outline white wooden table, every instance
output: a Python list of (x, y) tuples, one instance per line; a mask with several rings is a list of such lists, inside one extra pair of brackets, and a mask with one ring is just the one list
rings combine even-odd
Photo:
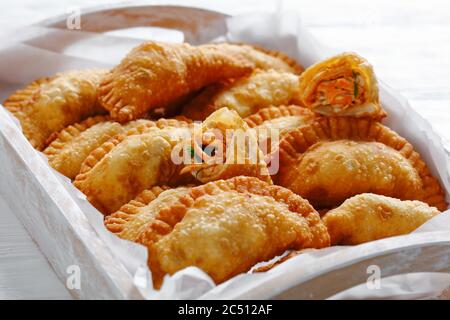
[[(427, 118), (444, 137), (450, 138), (450, 4), (445, 0), (399, 0), (394, 2), (389, 0), (368, 1), (354, 0), (335, 1), (331, 0), (293, 0), (283, 2), (282, 6), (289, 10), (295, 10), (300, 13), (304, 22), (319, 39), (330, 46), (358, 52), (372, 63), (378, 76), (409, 99), (411, 105)], [(3, 199), (0, 194), (0, 299), (69, 299), (70, 295), (61, 282), (57, 278), (44, 256), (8, 207), (8, 199)], [(70, 6), (85, 6), (92, 2), (85, 0), (69, 0), (65, 1), (43, 0), (37, 2), (30, 0), (17, 0), (0, 3), (0, 34), (9, 32), (12, 28), (33, 23), (50, 16), (67, 12)], [(229, 0), (213, 4), (205, 0), (191, 0), (192, 4), (234, 14), (258, 10), (265, 11), (274, 9), (278, 4), (272, 1), (248, 0)], [(188, 5), (189, 1), (170, 1), (167, 3)], [(115, 1), (98, 0), (96, 4), (110, 3)], [(146, 1), (146, 4), (165, 2), (159, 1)]]

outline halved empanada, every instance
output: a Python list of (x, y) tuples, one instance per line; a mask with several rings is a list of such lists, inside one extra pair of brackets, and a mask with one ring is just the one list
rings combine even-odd
[(80, 172), (75, 178), (74, 185), (82, 191), (96, 208), (105, 214), (113, 212), (132, 199), (142, 191), (156, 185), (176, 185), (192, 179), (188, 177), (180, 177), (179, 172), (182, 166), (173, 162), (171, 157), (172, 148), (190, 134), (190, 127), (180, 122), (178, 127), (170, 126), (161, 129), (157, 127), (137, 127), (128, 131), (127, 135), (118, 135), (90, 153), (82, 165)]
[(372, 67), (366, 60), (354, 53), (343, 53), (315, 64), (306, 69), (300, 77), (300, 96), (302, 104), (315, 112), (328, 116), (338, 116), (369, 117), (373, 119), (380, 119), (387, 115), (380, 105), (378, 93), (378, 84)]
[(354, 245), (393, 236), (408, 234), (416, 229), (428, 220), (439, 214), (439, 210), (420, 201), (405, 201), (375, 194), (366, 193), (358, 195), (346, 200), (342, 205), (337, 208), (331, 210), (322, 218), (327, 227), (333, 245)]
[(23, 132), (34, 148), (39, 150), (43, 150), (49, 142), (48, 139), (54, 132), (58, 132), (69, 125), (76, 123), (90, 116), (101, 114), (107, 112), (97, 104), (97, 89), (101, 78), (106, 72), (106, 70), (94, 70), (88, 70), (74, 71), (59, 73), (52, 77), (40, 79), (30, 84), (23, 89), (17, 91), (4, 101), (4, 106), (20, 121)]
[(322, 118), (309, 125), (290, 131), (283, 139), (280, 144), (280, 170), (275, 179), (277, 183), (290, 189), (309, 200), (317, 208), (327, 208), (339, 205), (348, 198), (354, 195), (367, 192), (380, 194), (405, 200), (420, 200), (443, 211), (447, 207), (443, 191), (438, 182), (432, 175), (418, 153), (414, 151), (412, 145), (393, 131), (376, 121), (342, 117), (340, 118)]
[(99, 100), (104, 107), (109, 110), (113, 119), (123, 122), (135, 119), (140, 115), (151, 109), (164, 107), (182, 97), (205, 86), (225, 79), (243, 76), (253, 70), (254, 64), (246, 60), (243, 55), (226, 49), (219, 44), (208, 44), (195, 47), (188, 44), (160, 43), (150, 41), (142, 44), (134, 49), (110, 72), (103, 78), (99, 91)]
[(192, 151), (191, 156), (191, 164), (186, 165), (181, 172), (189, 172), (200, 182), (204, 183), (221, 179), (225, 179), (240, 175), (253, 176), (257, 177), (267, 182), (272, 183), (265, 158), (263, 153), (259, 146), (256, 134), (235, 111), (224, 108), (218, 110), (209, 116), (194, 133), (194, 139), (185, 142), (187, 145), (184, 150), (188, 148)]
[(226, 107), (237, 112), (242, 117), (246, 117), (265, 107), (283, 105), (294, 104), (299, 101), (299, 76), (288, 72), (282, 72), (274, 70), (255, 70), (252, 74), (235, 80), (230, 80), (207, 87), (189, 103), (183, 108), (183, 115), (194, 120), (203, 120), (213, 112), (223, 107)]
[[(305, 200), (282, 187), (270, 185), (253, 177), (236, 177), (231, 179), (212, 182), (189, 190), (179, 189), (165, 191), (147, 205), (143, 203), (132, 205), (106, 219), (106, 226), (123, 238), (133, 240), (146, 245), (149, 251), (149, 265), (151, 269), (155, 287), (159, 288), (166, 273), (172, 274), (188, 266), (197, 266), (209, 274), (218, 284), (240, 273), (247, 271), (258, 262), (270, 259), (289, 249), (299, 249), (308, 247), (321, 248), (329, 245), (329, 236), (318, 214)], [(116, 218), (125, 221), (118, 230)], [(161, 204), (166, 201), (159, 197), (166, 197), (169, 201), (165, 207)]]

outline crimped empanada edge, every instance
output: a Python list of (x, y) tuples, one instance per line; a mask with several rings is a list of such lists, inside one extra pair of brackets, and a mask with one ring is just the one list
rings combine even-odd
[(140, 193), (136, 198), (125, 204), (117, 211), (106, 217), (104, 221), (105, 227), (111, 232), (117, 234), (123, 231), (125, 224), (129, 222), (135, 214), (139, 213), (139, 208), (143, 207), (148, 205), (154, 200), (163, 192), (171, 188), (167, 186), (156, 186), (149, 189), (145, 190)]
[[(275, 201), (284, 203), (288, 206), (289, 210), (300, 215), (307, 221), (313, 235), (312, 239), (308, 239), (305, 244), (306, 247), (325, 247), (329, 245), (329, 239), (327, 231), (321, 220), (319, 215), (308, 201), (295, 194), (291, 191), (283, 187), (279, 186), (271, 185), (255, 177), (238, 176), (225, 180), (219, 180), (206, 183), (206, 184), (191, 188), (187, 194), (180, 196), (176, 203), (160, 210), (159, 214), (154, 218), (160, 222), (156, 224), (158, 228), (151, 230), (155, 233), (162, 232), (157, 236), (163, 236), (170, 233), (177, 223), (181, 221), (188, 210), (195, 202), (199, 198), (205, 195), (213, 195), (221, 192), (234, 191), (240, 193), (249, 193), (257, 195), (272, 197)], [(149, 242), (156, 237), (151, 234)], [(146, 239), (141, 239), (141, 243), (147, 243)]]
[(244, 120), (249, 126), (251, 128), (257, 127), (267, 121), (284, 117), (293, 116), (300, 116), (311, 117), (311, 119), (315, 118), (316, 114), (312, 111), (310, 109), (295, 105), (282, 105), (280, 106), (272, 106), (260, 109), (255, 113), (251, 115), (244, 118)]
[(96, 116), (90, 117), (78, 123), (73, 124), (68, 126), (59, 132), (53, 134), (49, 137), (48, 142), (48, 146), (44, 149), (43, 153), (49, 158), (56, 156), (63, 150), (65, 144), (71, 141), (85, 131), (96, 124), (105, 122), (109, 120), (109, 116)]
[(89, 155), (84, 161), (81, 167), (80, 173), (76, 177), (74, 181), (74, 185), (82, 191), (83, 184), (82, 184), (91, 170), (109, 153), (112, 149), (120, 143), (126, 138), (126, 134), (119, 134), (109, 139), (99, 147), (92, 151)]
[(287, 64), (292, 68), (294, 72), (293, 73), (298, 75), (302, 73), (305, 70), (303, 66), (301, 66), (298, 62), (281, 51), (264, 48), (256, 45), (248, 45), (250, 46), (254, 49), (258, 51), (262, 52), (266, 54), (279, 59), (283, 61)]
[(281, 140), (279, 147), (280, 165), (286, 168), (310, 147), (320, 141), (330, 141), (344, 139), (359, 141), (371, 141), (381, 143), (399, 152), (402, 156), (406, 158), (417, 171), (423, 183), (422, 194), (424, 198), (418, 199), (443, 211), (447, 208), (444, 193), (437, 180), (431, 174), (426, 164), (408, 141), (389, 128), (376, 121), (362, 118), (338, 117), (325, 117), (317, 119), (309, 125), (292, 130)]
[(20, 121), (23, 133), (33, 147), (41, 151), (45, 146), (45, 142), (40, 143), (40, 142), (35, 140), (33, 136), (35, 128), (34, 128), (32, 123), (28, 120), (23, 110), (27, 106), (33, 102), (33, 96), (39, 92), (40, 86), (44, 83), (48, 83), (54, 79), (54, 77), (46, 77), (35, 80), (23, 88), (16, 91), (9, 96), (3, 103), (4, 107), (14, 116)]

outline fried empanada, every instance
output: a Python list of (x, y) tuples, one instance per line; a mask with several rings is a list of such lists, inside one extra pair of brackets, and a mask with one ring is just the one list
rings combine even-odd
[[(172, 274), (189, 266), (197, 266), (210, 275), (216, 283), (220, 283), (240, 273), (248, 271), (257, 262), (268, 260), (290, 249), (300, 249), (309, 247), (318, 248), (329, 246), (329, 236), (318, 214), (305, 200), (282, 187), (270, 185), (254, 177), (237, 177), (230, 179), (213, 182), (188, 190), (165, 191), (149, 204), (141, 203), (130, 205), (105, 220), (106, 227), (123, 238), (133, 240), (147, 246), (149, 253), (149, 265), (151, 269), (155, 287), (160, 288), (164, 274)], [(165, 207), (161, 205), (165, 200), (157, 201), (163, 196), (171, 201)], [(174, 196), (178, 201), (174, 203)]]
[(79, 122), (88, 117), (107, 112), (97, 104), (97, 89), (101, 78), (106, 72), (106, 70), (94, 70), (88, 70), (74, 71), (59, 73), (52, 77), (40, 79), (30, 84), (23, 89), (17, 91), (4, 101), (4, 106), (20, 121), (23, 132), (34, 148), (42, 150), (47, 146), (49, 137), (54, 133), (59, 131), (72, 124)]
[(328, 208), (339, 205), (346, 199), (354, 195), (367, 192), (385, 195), (405, 200), (420, 200), (436, 207), (440, 210), (445, 210), (447, 206), (443, 191), (438, 182), (432, 175), (418, 153), (414, 151), (412, 145), (393, 131), (376, 121), (342, 117), (340, 118), (320, 118), (310, 125), (291, 130), (281, 141), (279, 150), (280, 162), (280, 170), (275, 179), (276, 183), (286, 187), (310, 201), (315, 208)]
[(230, 80), (207, 87), (189, 103), (183, 109), (183, 115), (194, 120), (203, 120), (213, 112), (223, 107), (226, 107), (237, 112), (241, 117), (246, 117), (265, 107), (282, 105), (295, 104), (299, 101), (299, 76), (291, 73), (272, 70), (255, 70), (252, 74), (235, 80)]
[(192, 151), (191, 157), (193, 163), (184, 167), (182, 172), (189, 172), (200, 182), (204, 183), (221, 179), (227, 179), (235, 176), (244, 175), (257, 177), (271, 184), (272, 182), (263, 153), (259, 146), (256, 134), (235, 111), (226, 108), (222, 108), (213, 113), (201, 124), (201, 128), (198, 131), (199, 138), (192, 141), (187, 141), (189, 147)]
[(253, 63), (255, 68), (265, 70), (273, 69), (282, 72), (287, 72), (297, 74), (301, 74), (304, 70), (302, 66), (282, 52), (268, 49), (253, 45), (225, 43), (221, 43), (222, 47), (230, 51), (234, 51), (238, 54), (242, 55), (248, 60)]
[(180, 126), (182, 122), (172, 119), (160, 119), (156, 121), (141, 119), (122, 124), (109, 120), (109, 117), (103, 116), (98, 116), (89, 118), (82, 122), (68, 127), (61, 131), (54, 140), (43, 152), (47, 157), (50, 165), (56, 170), (72, 180), (79, 173), (83, 162), (91, 152), (116, 135), (125, 133), (131, 129), (136, 128), (136, 133), (140, 133), (141, 129), (155, 126), (161, 128), (169, 126)]
[(104, 222), (109, 231), (124, 239), (132, 241), (137, 241), (141, 234), (144, 233), (149, 223), (153, 222), (157, 214), (159, 214), (160, 210), (168, 206), (171, 206), (179, 201), (179, 197), (186, 194), (190, 191), (190, 187), (186, 187), (170, 188), (166, 186), (159, 186), (146, 190), (145, 190), (140, 194), (135, 199), (124, 205), (116, 212), (106, 217), (105, 218)]
[(337, 208), (330, 210), (323, 218), (330, 235), (332, 245), (354, 245), (389, 237), (407, 234), (413, 231), (427, 221), (440, 213), (436, 208), (428, 206), (427, 204), (420, 201), (402, 201), (397, 199), (370, 193), (357, 195), (347, 200)]
[(135, 132), (139, 127), (129, 130), (127, 134), (117, 135), (92, 152), (83, 163), (80, 172), (75, 178), (74, 185), (84, 193), (89, 201), (100, 211), (106, 215), (117, 210), (124, 204), (128, 202), (142, 191), (156, 185), (174, 185), (185, 182), (190, 177), (179, 177), (181, 166), (174, 163), (171, 157), (171, 153), (174, 146), (190, 134), (190, 127), (180, 121), (178, 127), (170, 126), (162, 128), (154, 127), (144, 128), (143, 132)]
[(151, 109), (165, 106), (188, 94), (205, 86), (225, 79), (243, 76), (253, 70), (254, 64), (249, 61), (241, 54), (223, 48), (217, 44), (208, 44), (195, 47), (188, 44), (160, 43), (150, 41), (142, 44), (134, 49), (123, 59), (121, 63), (108, 73), (103, 79), (99, 89), (99, 99), (102, 105), (110, 112), (113, 119), (123, 122), (131, 120)]
[(339, 116), (368, 117), (378, 120), (386, 115), (380, 104), (379, 99), (378, 84), (372, 67), (366, 60), (354, 53), (343, 53), (315, 64), (306, 69), (300, 77), (300, 96), (302, 104), (315, 112), (328, 116)]
[(259, 110), (258, 112), (244, 119), (250, 127), (254, 129), (257, 133), (258, 139), (260, 146), (264, 146), (267, 154), (277, 147), (279, 144), (271, 139), (275, 133), (277, 137), (281, 137), (291, 130), (310, 123), (316, 118), (316, 114), (310, 110), (306, 108), (294, 105), (287, 106), (270, 107)]

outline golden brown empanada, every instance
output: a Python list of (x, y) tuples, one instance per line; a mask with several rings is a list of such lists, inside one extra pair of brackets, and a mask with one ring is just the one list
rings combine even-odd
[[(125, 207), (105, 220), (106, 227), (123, 238), (136, 241), (145, 245), (149, 251), (149, 265), (151, 269), (155, 287), (160, 288), (165, 273), (172, 274), (189, 266), (197, 266), (209, 274), (216, 283), (220, 283), (240, 273), (248, 271), (257, 262), (268, 260), (288, 249), (298, 249), (310, 247), (319, 248), (329, 246), (329, 236), (318, 214), (305, 200), (282, 187), (270, 185), (256, 178), (243, 176), (209, 183), (189, 190), (179, 189), (164, 191), (154, 200), (149, 203), (133, 203)], [(167, 206), (162, 205), (165, 201), (159, 197), (167, 197)]]
[(380, 194), (406, 200), (420, 200), (436, 207), (440, 210), (445, 210), (447, 206), (443, 191), (438, 182), (432, 175), (418, 153), (414, 151), (412, 145), (393, 131), (376, 121), (342, 117), (340, 118), (322, 118), (309, 125), (290, 131), (280, 143), (280, 170), (275, 179), (276, 183), (286, 187), (310, 201), (317, 208), (331, 207), (339, 205), (346, 199), (354, 195), (367, 192)]
[(107, 226), (108, 230), (120, 237), (132, 241), (137, 241), (139, 237), (146, 229), (149, 223), (153, 222), (160, 210), (178, 202), (180, 196), (187, 194), (191, 188), (186, 186), (175, 188), (170, 188), (166, 186), (158, 186), (147, 190), (145, 190), (135, 198), (135, 199), (124, 205), (116, 212), (106, 217), (105, 218), (105, 225)]
[(4, 102), (4, 106), (20, 121), (23, 132), (34, 148), (39, 150), (43, 150), (49, 142), (46, 142), (54, 132), (58, 132), (69, 125), (76, 123), (90, 116), (101, 114), (107, 112), (97, 104), (97, 89), (101, 78), (107, 70), (93, 69), (59, 73), (52, 77), (40, 79), (30, 84), (23, 89), (19, 90), (14, 93)]
[(123, 128), (118, 122), (108, 121), (109, 117), (105, 116), (97, 116), (86, 119), (82, 122), (69, 126), (61, 131), (43, 152), (47, 156), (50, 166), (72, 180), (79, 172), (82, 163), (89, 153), (116, 134), (123, 132)]
[(200, 182), (204, 183), (221, 179), (225, 179), (240, 175), (253, 176), (272, 184), (272, 182), (263, 153), (259, 147), (256, 134), (235, 111), (223, 108), (216, 111), (207, 118), (201, 125), (198, 131), (199, 138), (192, 141), (188, 141), (188, 148), (191, 148), (193, 163), (184, 167), (182, 173), (189, 172)]
[(123, 59), (121, 63), (117, 66), (103, 78), (99, 91), (99, 98), (102, 105), (109, 110), (113, 119), (123, 122), (131, 120), (151, 109), (165, 106), (188, 94), (205, 86), (229, 78), (240, 77), (252, 71), (254, 64), (246, 60), (242, 55), (223, 48), (217, 44), (208, 44), (195, 47), (188, 44), (160, 43), (150, 41), (142, 44), (134, 49)]
[(231, 80), (210, 86), (206, 88), (188, 104), (183, 108), (183, 115), (194, 120), (203, 120), (213, 112), (218, 109), (224, 107), (234, 110), (242, 117), (246, 117), (258, 111), (259, 109), (271, 106), (294, 104), (299, 101), (299, 76), (291, 73), (272, 70), (255, 70), (252, 74), (235, 80)]
[(156, 185), (175, 185), (179, 183), (183, 183), (185, 179), (189, 180), (189, 177), (179, 177), (181, 166), (174, 163), (171, 158), (171, 152), (175, 145), (191, 133), (185, 122), (178, 122), (177, 126), (168, 126), (161, 129), (157, 127), (137, 127), (129, 130), (127, 134), (116, 136), (92, 152), (83, 163), (79, 174), (75, 178), (74, 185), (83, 192), (94, 206), (104, 214), (108, 214), (117, 210), (124, 204), (128, 202), (142, 191)]
[(291, 130), (310, 123), (317, 117), (315, 113), (306, 108), (294, 105), (290, 105), (288, 106), (270, 107), (261, 109), (256, 113), (244, 119), (250, 127), (254, 129), (257, 133), (259, 143), (265, 153), (269, 153), (277, 147), (278, 145), (277, 141), (272, 141), (273, 134), (277, 134), (278, 138), (283, 136)]
[(98, 116), (89, 118), (82, 122), (68, 127), (58, 133), (57, 138), (44, 150), (44, 154), (48, 157), (49, 163), (52, 167), (72, 180), (79, 173), (83, 162), (91, 152), (116, 135), (125, 133), (129, 130), (135, 128), (136, 133), (140, 133), (142, 129), (155, 126), (161, 128), (169, 126), (178, 126), (183, 124), (179, 120), (171, 119), (160, 119), (156, 121), (141, 119), (122, 124), (109, 120), (109, 117), (103, 116)]
[(373, 119), (380, 119), (387, 115), (380, 105), (378, 93), (378, 84), (372, 67), (366, 60), (354, 53), (343, 53), (315, 64), (306, 69), (300, 77), (300, 86), (299, 90), (302, 104), (315, 112), (328, 116), (338, 116), (369, 117)]
[(327, 227), (333, 245), (354, 245), (393, 236), (408, 234), (416, 229), (428, 220), (440, 213), (436, 208), (428, 206), (427, 204), (420, 201), (405, 201), (375, 194), (367, 193), (358, 195), (346, 200), (342, 205), (328, 212), (323, 218), (323, 220)]

